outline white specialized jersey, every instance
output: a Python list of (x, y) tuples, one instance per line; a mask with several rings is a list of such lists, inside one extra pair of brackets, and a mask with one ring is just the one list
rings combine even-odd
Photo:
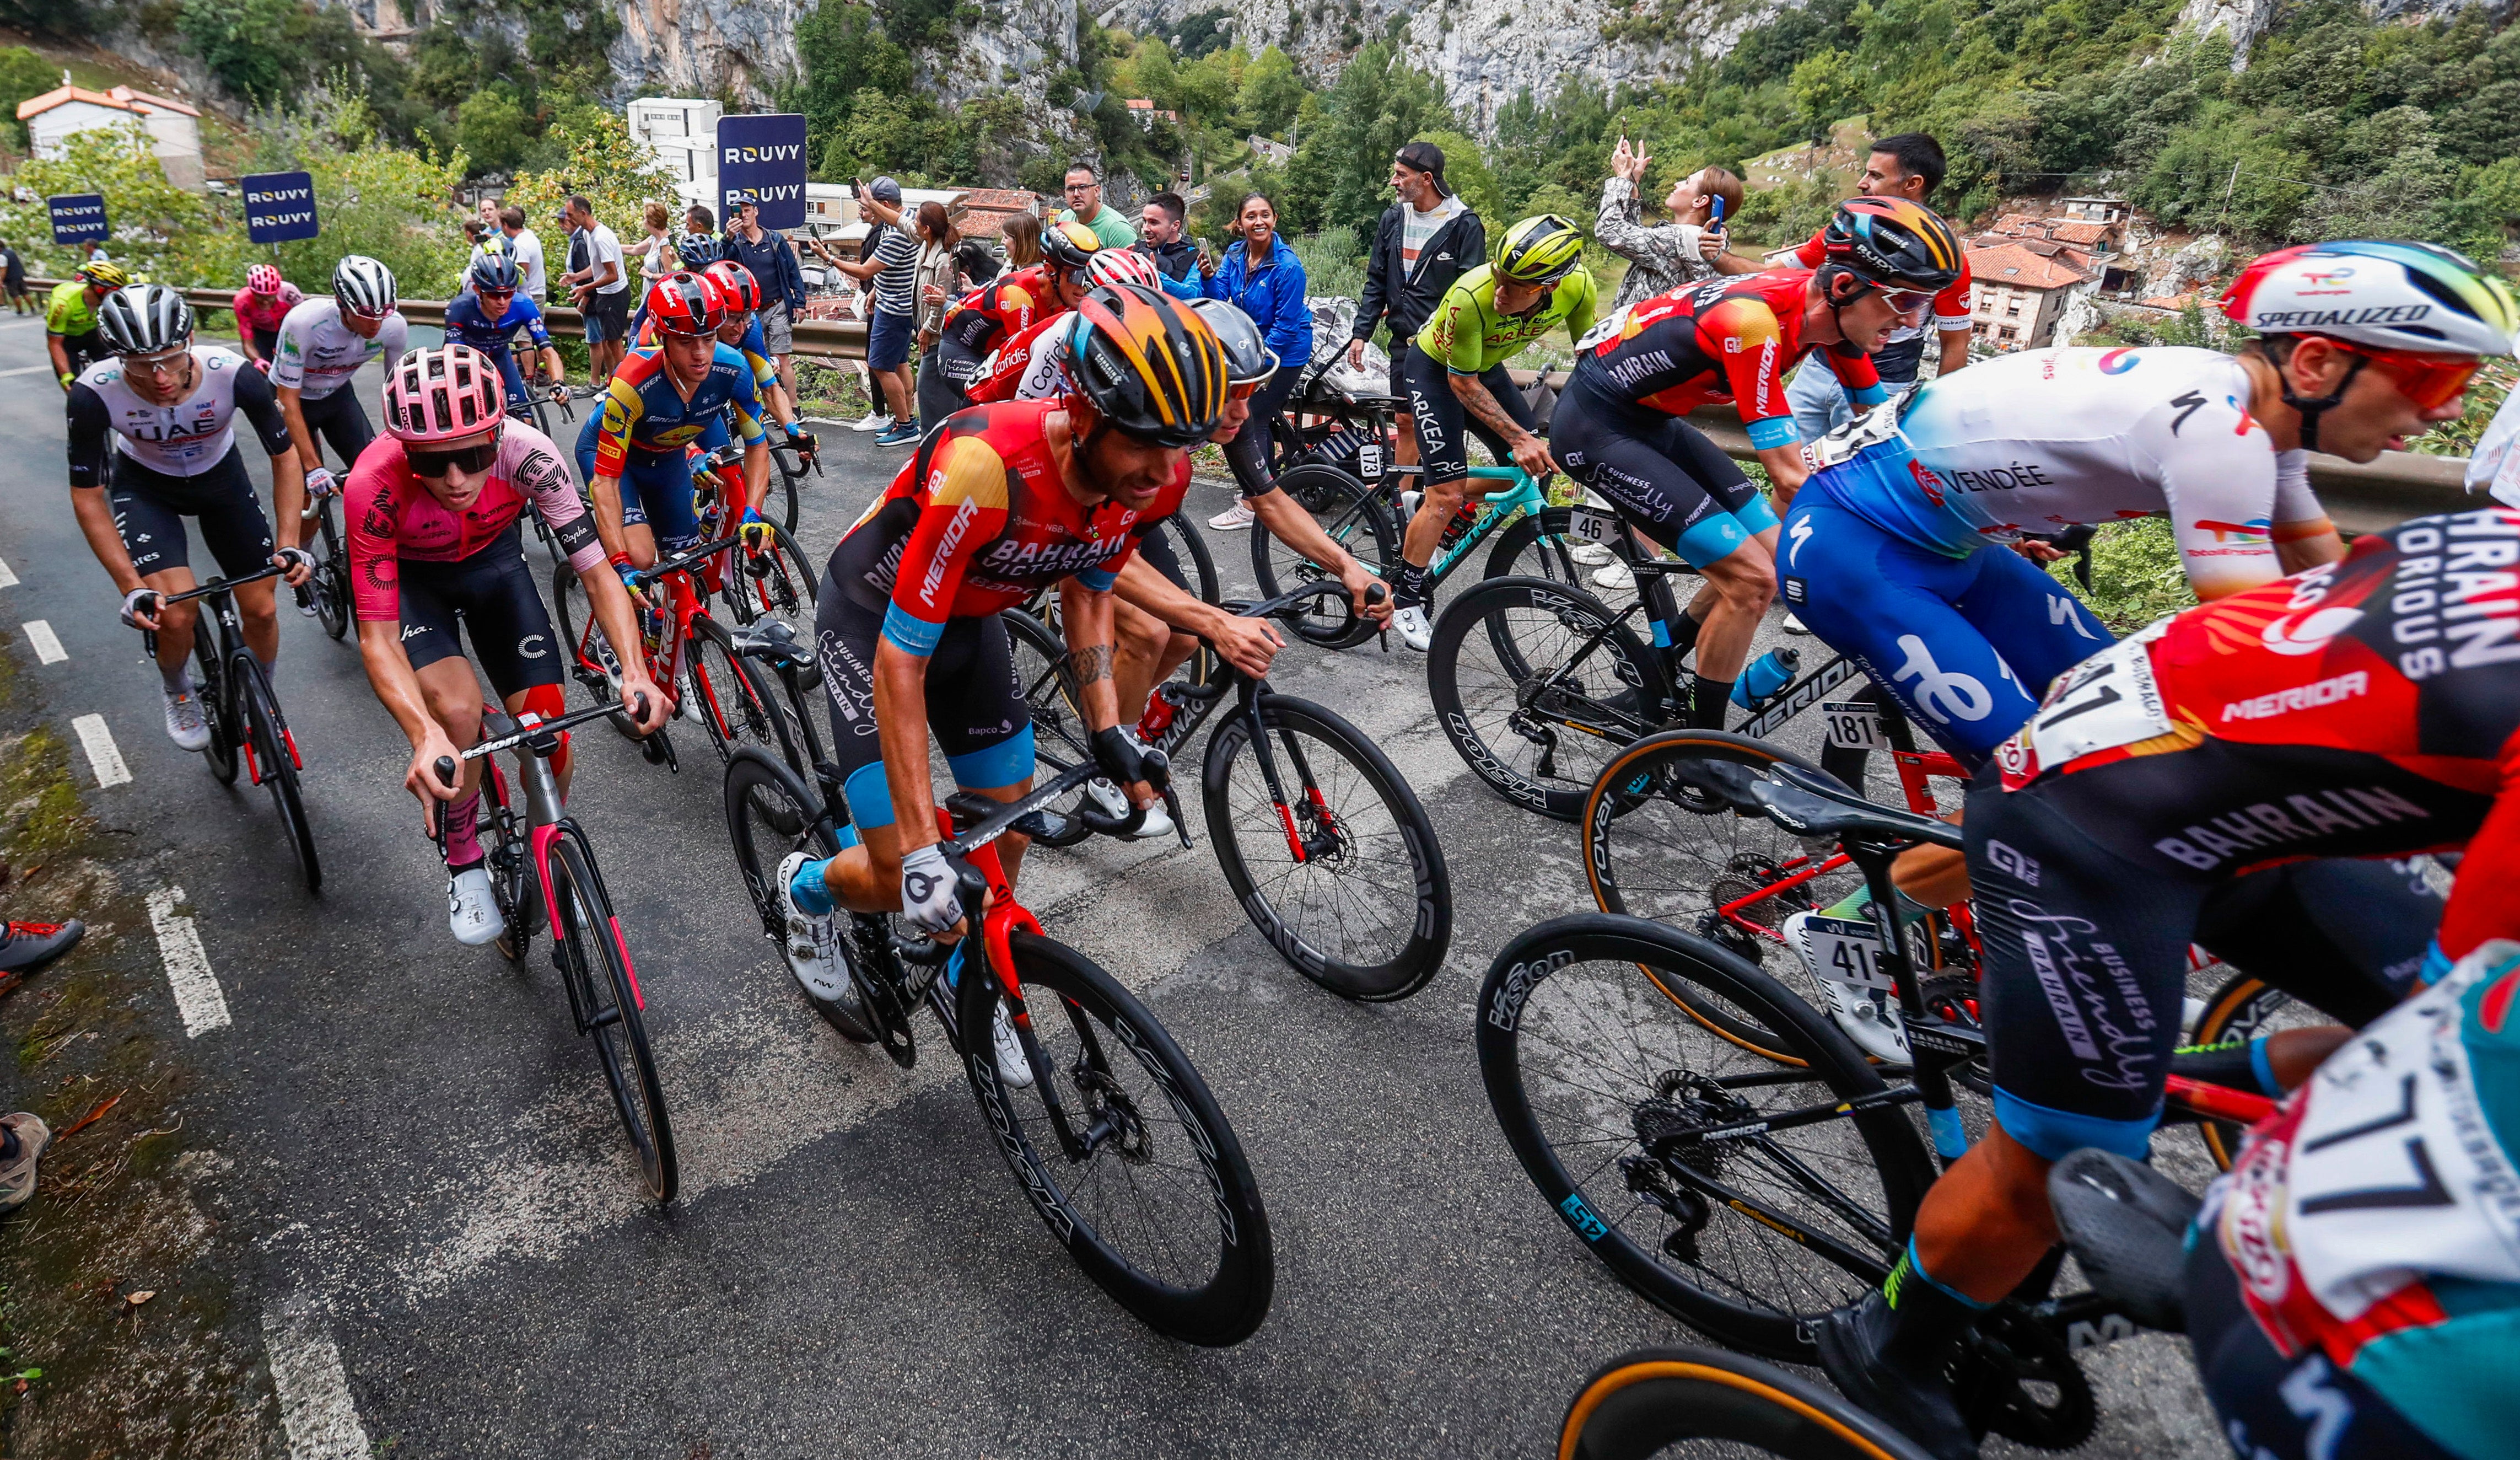
[[(144, 401), (124, 379), (122, 360), (115, 357), (89, 367), (76, 381), (103, 403), (114, 447), (145, 467), (170, 477), (194, 477), (209, 472), (223, 460), (234, 445), (238, 391), (245, 376), (254, 377), (248, 388), (259, 387), (266, 397), (269, 389), (243, 356), (217, 345), (195, 345), (191, 351), (200, 369), (197, 388), (185, 400), (166, 407)], [(82, 404), (73, 396), (73, 409)]]
[(385, 317), (374, 340), (363, 339), (341, 323), (338, 302), (330, 297), (310, 297), (290, 310), (280, 328), (269, 379), (276, 386), (297, 388), (305, 400), (323, 400), (348, 382), (360, 367), (375, 358), (398, 359), (407, 347), (408, 323), (398, 309)]
[(973, 367), (965, 391), (975, 404), (1017, 399), (1042, 399), (1068, 392), (1067, 341), (1076, 317), (1069, 311), (1060, 311), (1005, 341)]
[(2166, 513), (2172, 521), (2187, 576), (2202, 600), (2218, 598), (2281, 576), (2274, 546), (2281, 525), (2322, 524), (2325, 516), (2309, 486), (2306, 452), (2279, 452), (2248, 408), (2252, 388), (2244, 367), (2234, 358), (2206, 349), (2064, 347), (2003, 356), (1932, 381), (1905, 398), (1859, 418), (1806, 450), (1829, 497), (1887, 531), (1930, 549), (1962, 557), (1988, 542)]

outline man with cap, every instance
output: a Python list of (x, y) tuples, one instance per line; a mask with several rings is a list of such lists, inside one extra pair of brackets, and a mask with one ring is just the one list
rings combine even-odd
[(786, 236), (760, 226), (758, 200), (742, 190), (728, 196), (729, 223), (725, 234), (727, 256), (749, 270), (761, 290), (764, 304), (759, 313), (765, 344), (776, 365), (780, 385), (791, 401), (797, 399), (792, 361), (793, 348), (792, 320), (807, 302), (800, 264)]
[[(1400, 362), (1411, 340), (1421, 331), (1454, 282), (1463, 273), (1485, 262), (1485, 234), (1481, 217), (1445, 187), (1443, 151), (1430, 142), (1416, 139), (1397, 150), (1388, 181), (1399, 198), (1381, 216), (1374, 235), (1348, 353), (1350, 367), (1362, 369), (1364, 345), (1385, 319), (1390, 327), (1389, 393), (1406, 401), (1409, 392), (1400, 377)], [(1410, 415), (1400, 415), (1395, 458), (1403, 465), (1417, 464), (1417, 440)]]
[(872, 279), (873, 308), (868, 316), (868, 369), (891, 408), (894, 425), (877, 436), (876, 445), (909, 445), (920, 440), (910, 350), (916, 325), (916, 279), (921, 247), (905, 224), (901, 184), (889, 176), (878, 176), (861, 190), (858, 212), (877, 232), (861, 262), (824, 253), (831, 265), (864, 284)]

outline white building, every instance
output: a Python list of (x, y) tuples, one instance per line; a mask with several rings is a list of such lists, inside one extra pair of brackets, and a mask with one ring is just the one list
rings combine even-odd
[(20, 103), (16, 115), (28, 128), (35, 158), (59, 158), (68, 137), (82, 131), (138, 124), (145, 130), (168, 179), (178, 186), (199, 191), (205, 182), (197, 108), (119, 85), (102, 93), (72, 85), (66, 71), (62, 87)]
[(682, 184), (705, 184), (706, 202), (714, 208), (714, 184), (718, 171), (714, 133), (724, 111), (717, 101), (683, 98), (640, 98), (627, 104), (626, 115), (631, 136), (653, 149), (664, 168)]

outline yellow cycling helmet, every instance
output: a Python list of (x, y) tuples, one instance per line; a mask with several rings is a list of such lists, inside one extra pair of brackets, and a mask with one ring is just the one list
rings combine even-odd
[(129, 286), (131, 282), (129, 275), (123, 268), (111, 262), (91, 262), (80, 267), (76, 272), (78, 277), (94, 287), (110, 290), (119, 290)]
[(1575, 223), (1557, 214), (1545, 214), (1520, 220), (1508, 229), (1494, 258), (1493, 269), (1498, 277), (1531, 285), (1550, 284), (1565, 276), (1580, 264), (1585, 238)]

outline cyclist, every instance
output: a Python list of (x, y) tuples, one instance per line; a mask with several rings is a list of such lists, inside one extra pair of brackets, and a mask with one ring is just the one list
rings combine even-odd
[[(681, 269), (693, 272), (705, 272), (711, 265), (729, 258), (724, 241), (713, 234), (694, 232), (681, 235), (672, 241), (671, 250)], [(642, 345), (653, 342), (653, 332), (647, 328), (648, 311), (644, 293), (633, 314), (630, 326), (630, 338)]]
[(527, 404), (524, 378), (512, 354), (511, 340), (522, 329), (536, 348), (543, 371), (562, 399), (566, 397), (565, 371), (534, 300), (520, 294), (520, 274), (515, 253), (503, 251), (478, 254), (468, 273), (468, 290), (447, 302), (443, 319), (446, 342), (469, 344), (492, 362), (504, 382), (509, 409), (521, 409)]
[(91, 364), (111, 358), (113, 352), (97, 328), (96, 310), (110, 295), (129, 284), (129, 276), (120, 266), (108, 262), (92, 262), (82, 265), (71, 278), (55, 287), (45, 312), (46, 344), (55, 374), (67, 394), (81, 371)]
[(244, 354), (260, 370), (268, 374), (275, 355), (278, 329), (290, 310), (304, 298), (302, 292), (285, 281), (277, 268), (268, 264), (254, 264), (248, 269), (246, 288), (237, 291), (232, 299), (232, 309), (238, 325)]
[[(413, 746), (404, 783), (444, 825), (450, 928), (459, 942), (478, 946), (505, 934), (477, 838), (480, 761), (466, 761), (454, 787), (439, 781), (433, 764), (479, 741), (482, 696), (458, 635), (459, 620), (471, 634), (473, 653), (509, 713), (554, 719), (563, 713), (562, 655), (520, 547), (518, 520), (529, 504), (550, 526), (584, 585), (595, 616), (622, 667), (622, 703), (644, 732), (662, 723), (669, 704), (647, 674), (628, 595), (609, 567), (557, 445), (529, 425), (506, 416), (494, 365), (472, 346), (452, 344), (403, 354), (387, 372), (383, 405), (388, 438), (363, 454), (350, 475), (346, 500), (359, 644), (370, 684)], [(554, 767), (564, 796), (571, 764), (565, 738)]]
[(1506, 231), (1493, 261), (1467, 271), (1452, 284), (1405, 351), (1397, 371), (1407, 389), (1425, 489), (1406, 529), (1391, 619), (1408, 648), (1424, 653), (1432, 638), (1425, 603), (1425, 573), (1446, 528), (1464, 506), (1468, 480), (1467, 431), (1474, 432), (1498, 461), (1509, 460), (1536, 478), (1558, 470), (1530, 408), (1506, 372), (1506, 361), (1553, 329), (1563, 327), (1573, 342), (1593, 331), (1597, 306), (1596, 283), (1581, 264), (1584, 238), (1575, 224), (1556, 214), (1521, 219)]
[(1585, 342), (1553, 419), (1553, 437), (1569, 475), (1614, 504), (1630, 526), (1698, 568), (1706, 585), (1670, 630), (1678, 650), (1696, 650), (1689, 725), (1719, 729), (1755, 630), (1775, 594), (1778, 518), (1737, 467), (1683, 417), (1701, 404), (1729, 401), (1737, 412), (1779, 502), (1791, 500), (1807, 472), (1781, 376), (1806, 354), (1817, 352), (1860, 404), (1878, 404), (1885, 394), (1868, 357), (1894, 328), (1918, 316), (1957, 274), (1961, 250), (1947, 223), (1932, 212), (1905, 199), (1857, 198), (1842, 203), (1824, 232), (1829, 257), (1817, 271), (1785, 270), (1716, 280), (1637, 302), (1602, 324)]
[[(72, 383), (67, 402), (69, 480), (75, 517), (94, 554), (124, 596), (120, 615), (127, 624), (156, 632), (167, 734), (183, 751), (200, 752), (209, 744), (210, 732), (186, 664), (195, 648), (196, 605), (158, 602), (198, 586), (189, 562), (185, 517), (199, 518), (204, 541), (225, 576), (240, 577), (281, 565), (292, 586), (306, 582), (314, 559), (296, 546), (303, 488), (297, 457), (268, 381), (231, 350), (194, 343), (194, 315), (178, 290), (146, 284), (114, 291), (96, 310), (97, 329), (115, 357), (88, 368)], [(275, 668), (279, 643), (273, 581), (266, 579), (238, 587), (234, 594), (248, 644), (267, 675)], [(270, 458), (278, 540), (248, 479), (233, 422), (240, 411), (251, 423)]]
[(766, 496), (771, 465), (751, 370), (741, 351), (716, 338), (727, 314), (727, 297), (714, 278), (685, 270), (668, 275), (650, 290), (646, 303), (661, 342), (628, 353), (603, 393), (603, 410), (591, 414), (576, 441), (576, 458), (595, 504), (599, 530), (615, 566), (627, 572), (700, 544), (687, 446), (710, 449), (740, 435), (745, 444), (743, 473), (746, 498), (740, 522), (756, 546), (770, 531), (758, 509)]
[(919, 420), (931, 424), (941, 422), (970, 402), (965, 391), (982, 357), (1002, 341), (1029, 330), (1050, 314), (1072, 308), (1092, 286), (1085, 273), (1102, 245), (1093, 231), (1080, 223), (1046, 224), (1041, 235), (1042, 260), (1031, 267), (1008, 272), (968, 294), (946, 312), (934, 346), (922, 361), (917, 384)]
[[(1045, 310), (1031, 327), (1008, 336), (973, 367), (964, 391), (972, 405), (1010, 399), (1040, 399), (1067, 392), (1071, 342), (1080, 320), (1072, 309)], [(1115, 250), (1095, 252), (1086, 268), (1088, 289), (1122, 284), (1161, 289), (1161, 276), (1149, 255), (1131, 250)], [(1197, 308), (1201, 299), (1185, 300)], [(1238, 308), (1235, 315), (1247, 319)]]
[[(1033, 730), (999, 612), (1059, 583), (1062, 623), (1097, 761), (1139, 806), (1154, 803), (1138, 750), (1125, 733), (1113, 683), (1113, 583), (1141, 539), (1181, 507), (1191, 479), (1190, 450), (1218, 429), (1229, 388), (1224, 351), (1205, 319), (1160, 292), (1126, 288), (1096, 290), (1078, 311), (1093, 326), (1063, 397), (977, 406), (948, 418), (843, 537), (832, 557), (818, 617), (819, 655), (851, 824), (843, 852), (827, 861), (791, 854), (779, 874), (793, 963), (842, 978), (832, 910), (901, 911), (922, 931), (948, 935), (964, 918), (954, 871), (939, 847), (927, 747), (932, 728), (960, 785), (1007, 801), (1030, 788)], [(1002, 1074), (1018, 1084), (1030, 1080), (1012, 1029), (1002, 1023), (995, 1032)], [(1011, 837), (1009, 876), (1018, 868), (1023, 840)]]
[[(332, 297), (309, 298), (290, 309), (278, 328), (269, 377), (297, 453), (309, 497), (329, 496), (338, 489), (335, 474), (323, 466), (318, 431), (347, 471), (376, 436), (351, 380), (372, 359), (399, 360), (406, 347), (409, 324), (399, 311), (396, 281), (389, 269), (374, 258), (355, 254), (343, 257), (333, 272)], [(312, 614), (311, 599), (300, 610)]]

